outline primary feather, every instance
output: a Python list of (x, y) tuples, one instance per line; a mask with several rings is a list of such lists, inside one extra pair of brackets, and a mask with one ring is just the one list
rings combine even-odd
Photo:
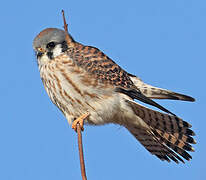
[(193, 97), (178, 93), (174, 92), (164, 89), (152, 86), (145, 83), (139, 78), (131, 74), (129, 74), (130, 78), (133, 82), (134, 84), (141, 92), (143, 94), (149, 98), (154, 99), (167, 99), (176, 100), (189, 101), (193, 102), (196, 100)]

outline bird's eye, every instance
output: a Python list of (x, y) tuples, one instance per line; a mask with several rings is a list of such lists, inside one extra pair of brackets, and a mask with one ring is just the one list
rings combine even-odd
[(56, 42), (49, 42), (46, 47), (49, 49), (50, 49), (54, 48), (56, 44), (54, 43)]

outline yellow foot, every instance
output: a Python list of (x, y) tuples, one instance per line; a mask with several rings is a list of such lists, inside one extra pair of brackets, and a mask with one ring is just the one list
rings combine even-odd
[(79, 122), (81, 130), (83, 131), (84, 129), (83, 124), (84, 126), (84, 120), (90, 115), (88, 112), (84, 114), (78, 118), (73, 121), (72, 126), (72, 130), (73, 128), (76, 132), (77, 130), (77, 125)]

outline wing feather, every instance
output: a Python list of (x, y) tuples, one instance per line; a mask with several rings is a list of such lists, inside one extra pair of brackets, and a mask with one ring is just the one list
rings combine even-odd
[(130, 74), (131, 75), (129, 75), (134, 84), (141, 92), (143, 94), (149, 98), (154, 99), (167, 99), (176, 100), (189, 101), (193, 102), (196, 100), (193, 97), (178, 93), (174, 92), (164, 89), (152, 86), (145, 83), (139, 78), (135, 76)]
[(85, 70), (92, 76), (96, 79), (101, 83), (107, 84), (114, 88), (117, 92), (123, 93), (134, 99), (136, 99), (156, 107), (166, 112), (174, 115), (173, 113), (168, 110), (152, 100), (141, 93), (141, 91), (136, 87), (131, 79), (129, 74), (119, 66), (111, 59), (98, 49), (94, 47), (89, 46), (85, 46), (77, 42), (74, 48), (69, 48), (67, 51), (68, 56), (72, 58), (76, 64), (77, 64)]

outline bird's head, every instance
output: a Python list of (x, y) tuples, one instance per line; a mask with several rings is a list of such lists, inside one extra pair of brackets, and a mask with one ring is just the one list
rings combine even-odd
[[(47, 28), (40, 32), (35, 38), (33, 42), (33, 49), (35, 50), (36, 56), (39, 62), (42, 59), (49, 61), (65, 52), (68, 48), (68, 45), (65, 38), (65, 31), (55, 28)], [(73, 41), (72, 37), (71, 40)]]

